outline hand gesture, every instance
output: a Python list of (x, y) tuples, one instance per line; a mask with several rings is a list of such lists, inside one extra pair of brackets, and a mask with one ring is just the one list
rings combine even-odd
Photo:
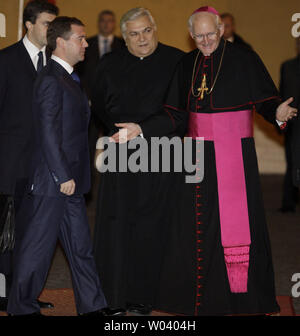
[(70, 180), (61, 184), (60, 187), (60, 192), (61, 192), (66, 195), (70, 196), (70, 195), (74, 194), (75, 190), (75, 182), (72, 178), (72, 180)]
[(118, 132), (111, 136), (111, 140), (117, 143), (119, 143), (121, 144), (131, 140), (135, 138), (142, 133), (142, 129), (141, 128), (138, 124), (134, 123), (119, 123), (117, 124), (114, 125), (118, 127), (122, 127)]
[(293, 118), (293, 117), (297, 116), (297, 109), (289, 106), (289, 105), (294, 99), (295, 98), (291, 97), (280, 105), (278, 107), (276, 113), (276, 118), (277, 120), (282, 122), (286, 122)]

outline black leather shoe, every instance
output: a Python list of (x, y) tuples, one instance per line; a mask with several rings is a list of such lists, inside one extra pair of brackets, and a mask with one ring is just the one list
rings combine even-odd
[(127, 306), (127, 311), (131, 313), (139, 314), (144, 315), (148, 315), (152, 312), (153, 308), (150, 304), (144, 304), (138, 303), (140, 304), (127, 303), (126, 308)]
[(53, 309), (54, 307), (54, 305), (50, 302), (43, 302), (39, 300), (37, 300), (37, 302), (40, 308), (43, 309)]
[(35, 313), (28, 314), (18, 315), (8, 314), (8, 316), (15, 317), (41, 317), (46, 316), (40, 313), (42, 312), (33, 312)]
[(101, 309), (101, 311), (104, 315), (105, 316), (122, 316), (126, 315), (126, 310), (121, 308), (117, 308), (113, 309), (108, 307)]
[(295, 208), (291, 207), (282, 207), (278, 209), (278, 212), (285, 213), (295, 213)]
[(0, 311), (4, 311), (5, 312), (7, 311), (8, 299), (9, 298), (4, 297), (0, 297)]
[(87, 313), (79, 314), (79, 316), (84, 317), (88, 317), (99, 316), (97, 317), (106, 316), (122, 316), (126, 315), (126, 310), (121, 308), (112, 309), (108, 307), (99, 310)]

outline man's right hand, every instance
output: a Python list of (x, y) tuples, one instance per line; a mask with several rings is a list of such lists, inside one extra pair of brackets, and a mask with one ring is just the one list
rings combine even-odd
[(72, 180), (70, 180), (66, 182), (61, 184), (60, 187), (60, 191), (64, 194), (68, 195), (69, 196), (73, 194), (74, 194), (75, 190), (75, 182), (72, 178)]

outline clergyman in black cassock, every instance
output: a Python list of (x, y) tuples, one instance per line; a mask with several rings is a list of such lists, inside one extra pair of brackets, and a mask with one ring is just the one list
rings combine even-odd
[(189, 315), (218, 315), (274, 313), (280, 311), (276, 301), (271, 251), (264, 211), (253, 134), (253, 113), (254, 109), (270, 122), (284, 122), (296, 115), (296, 111), (285, 102), (279, 106), (278, 93), (272, 80), (259, 57), (252, 51), (227, 42), (222, 39), (224, 28), (215, 9), (208, 7), (202, 7), (191, 16), (190, 30), (198, 48), (183, 57), (179, 64), (167, 98), (167, 107), (170, 111), (181, 110), (189, 113), (187, 135), (193, 138), (194, 146), (198, 138), (204, 137), (204, 178), (195, 184), (182, 183), (176, 190), (178, 201), (172, 224), (172, 231), (167, 247), (167, 254), (164, 264), (160, 293), (157, 306), (162, 310)]
[[(139, 304), (153, 306), (155, 300), (165, 243), (170, 223), (168, 215), (171, 211), (172, 177), (170, 173), (130, 172), (121, 173), (117, 167), (117, 172), (106, 172), (101, 174), (94, 238), (94, 246), (95, 258), (106, 298), (110, 306), (133, 306)], [(115, 123), (132, 123), (142, 130), (143, 137), (150, 141), (151, 137), (174, 136), (179, 126), (184, 122), (182, 114), (176, 112), (166, 113), (162, 106), (176, 65), (183, 54), (180, 50), (158, 43), (155, 37), (155, 27), (143, 9), (133, 9), (129, 14), (140, 12), (139, 16), (127, 22), (126, 36), (133, 33), (141, 47), (125, 37), (128, 47), (111, 53), (103, 57), (98, 68), (92, 99), (92, 112), (100, 118), (107, 128), (107, 134), (113, 136), (118, 130)], [(117, 144), (117, 149), (128, 144)], [(130, 155), (134, 150), (127, 150)]]

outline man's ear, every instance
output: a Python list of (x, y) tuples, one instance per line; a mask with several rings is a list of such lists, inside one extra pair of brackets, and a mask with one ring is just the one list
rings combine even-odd
[(61, 37), (57, 37), (56, 42), (56, 46), (61, 48), (64, 47), (65, 43), (65, 40)]
[(30, 21), (26, 21), (25, 24), (26, 29), (29, 30), (31, 29), (33, 25)]

